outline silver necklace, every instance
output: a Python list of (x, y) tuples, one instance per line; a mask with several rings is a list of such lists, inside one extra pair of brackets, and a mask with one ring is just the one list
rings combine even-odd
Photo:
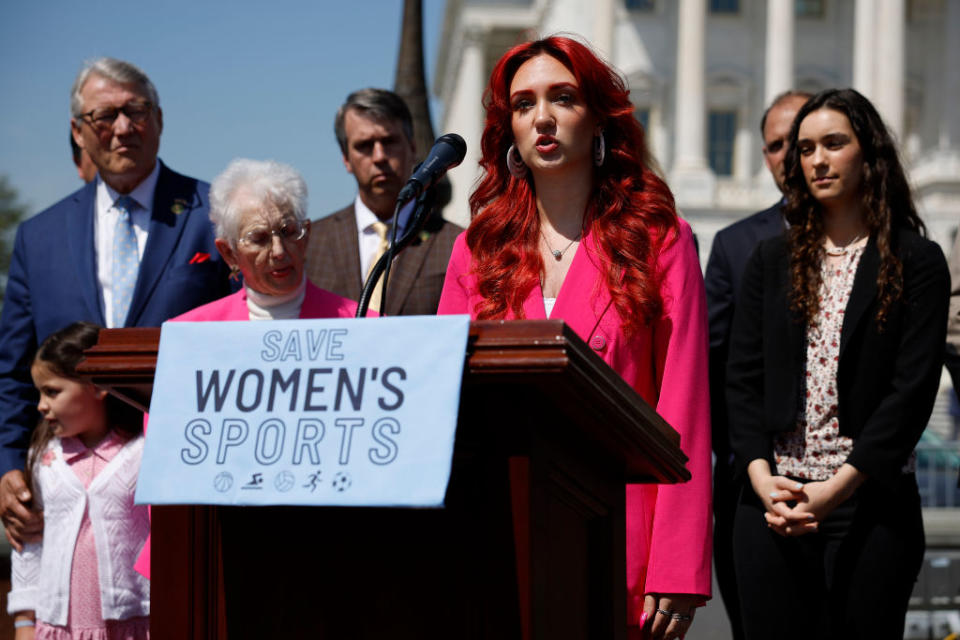
[(582, 231), (572, 240), (568, 244), (564, 249), (560, 250), (552, 249), (549, 242), (543, 233), (542, 228), (540, 230), (540, 234), (544, 241), (548, 249), (555, 259), (558, 262), (562, 260), (563, 254), (567, 252), (573, 244), (579, 240), (582, 234)]
[(859, 234), (858, 236), (842, 247), (834, 245), (830, 246), (825, 245), (824, 249), (827, 256), (834, 257), (841, 257), (846, 255), (864, 236), (863, 234)]

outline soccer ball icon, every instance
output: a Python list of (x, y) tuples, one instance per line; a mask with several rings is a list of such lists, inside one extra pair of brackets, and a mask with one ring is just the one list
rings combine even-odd
[(286, 492), (293, 488), (295, 481), (294, 475), (288, 471), (281, 471), (276, 477), (274, 481), (274, 485), (277, 490), (281, 492)]
[(334, 490), (338, 492), (345, 492), (352, 484), (352, 480), (349, 474), (345, 472), (337, 472), (334, 477), (331, 484)]
[(223, 493), (229, 490), (233, 484), (233, 477), (229, 472), (223, 471), (216, 475), (214, 482), (214, 487), (216, 491)]

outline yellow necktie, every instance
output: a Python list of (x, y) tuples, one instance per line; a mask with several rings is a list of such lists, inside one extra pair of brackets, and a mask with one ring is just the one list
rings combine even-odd
[[(385, 254), (389, 246), (387, 235), (389, 228), (387, 224), (379, 220), (374, 222), (371, 226), (379, 237), (380, 241), (376, 251), (373, 256), (367, 274), (368, 277), (381, 257)], [(379, 312), (381, 304), (383, 279), (382, 275), (371, 295), (369, 309)]]

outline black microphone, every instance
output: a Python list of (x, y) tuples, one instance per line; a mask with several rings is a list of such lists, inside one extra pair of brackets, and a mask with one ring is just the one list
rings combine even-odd
[(450, 169), (459, 165), (464, 159), (466, 152), (466, 144), (462, 137), (452, 132), (441, 136), (437, 139), (423, 163), (418, 166), (411, 177), (398, 195), (397, 202), (404, 202), (418, 196), (422, 191), (431, 187)]

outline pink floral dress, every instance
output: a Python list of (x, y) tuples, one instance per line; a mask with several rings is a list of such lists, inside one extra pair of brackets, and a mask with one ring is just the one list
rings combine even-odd
[[(149, 640), (149, 618), (144, 616), (121, 620), (103, 620), (102, 614), (97, 556), (89, 513), (85, 510), (74, 550), (71, 573), (68, 624), (64, 627), (37, 621), (35, 640)], [(88, 448), (78, 439), (70, 437), (60, 439), (65, 460), (87, 489), (96, 476), (121, 449), (125, 442), (112, 431), (106, 438), (93, 448)], [(51, 464), (44, 457), (39, 464)]]

